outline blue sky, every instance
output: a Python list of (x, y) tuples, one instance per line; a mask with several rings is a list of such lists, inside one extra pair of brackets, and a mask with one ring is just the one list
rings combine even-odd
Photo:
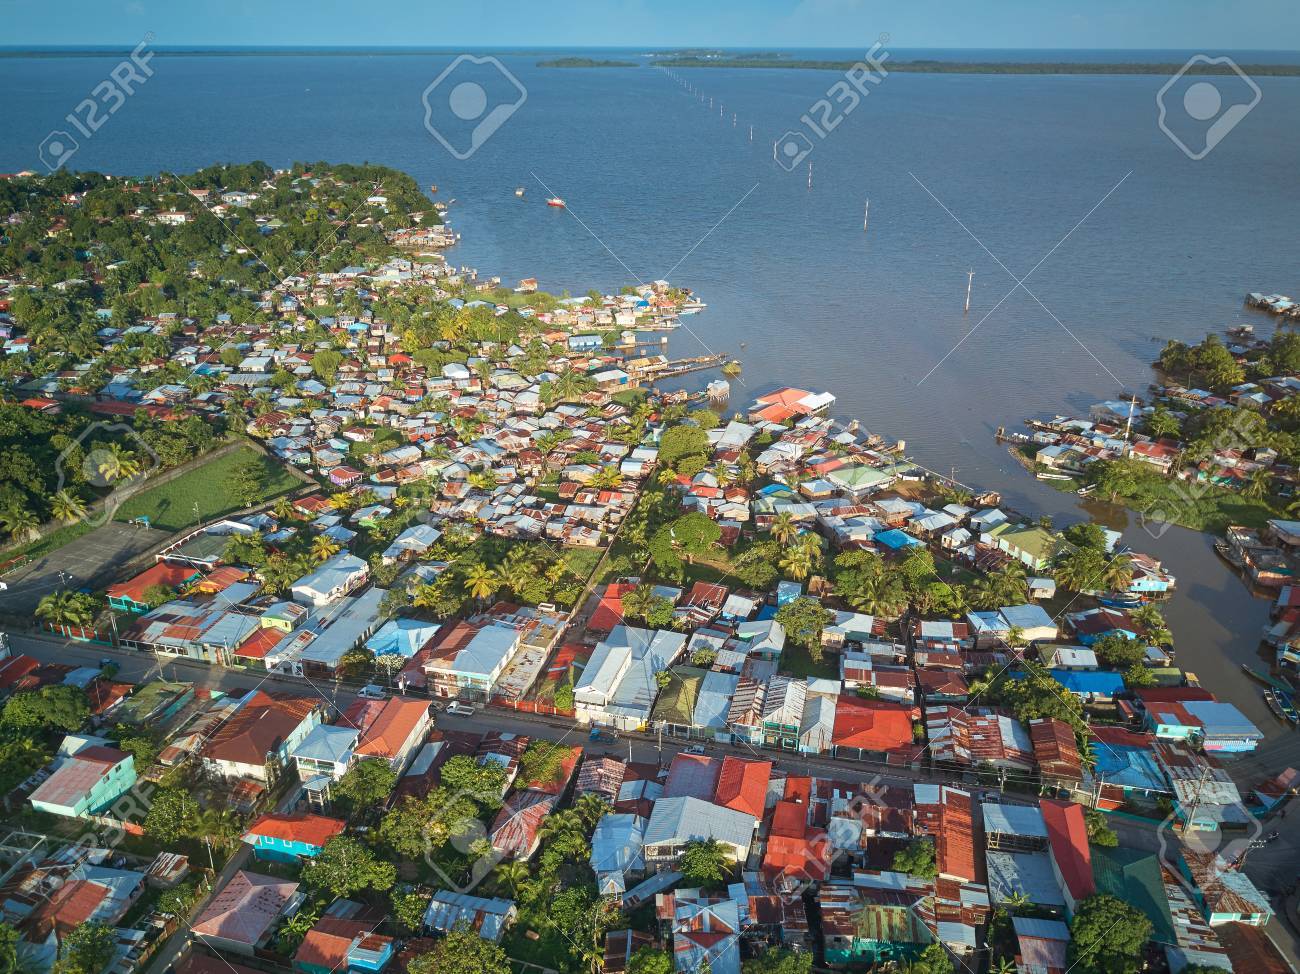
[(885, 31), (896, 49), (938, 47), (1001, 48), (1107, 48), (1226, 50), (1300, 48), (1300, 3), (1295, 0), (573, 0), (564, 3), (535, 0), (374, 0), (366, 4), (331, 0), (0, 0), (1, 44), (14, 45), (134, 44), (151, 31), (154, 45), (423, 45), (444, 47), (563, 46), (619, 46), (864, 47)]

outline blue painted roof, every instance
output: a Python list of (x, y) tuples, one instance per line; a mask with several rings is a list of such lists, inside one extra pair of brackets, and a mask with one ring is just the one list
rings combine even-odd
[(892, 529), (874, 535), (873, 540), (882, 544), (893, 550), (898, 550), (908, 546), (920, 544), (919, 540), (898, 529)]
[(1050, 671), (1050, 676), (1068, 690), (1080, 694), (1101, 694), (1109, 696), (1124, 689), (1124, 682), (1120, 673), (1108, 671), (1078, 671), (1054, 669)]

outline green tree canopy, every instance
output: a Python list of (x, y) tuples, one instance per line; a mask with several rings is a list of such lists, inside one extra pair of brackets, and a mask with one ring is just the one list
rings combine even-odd
[(61, 685), (43, 687), (37, 690), (17, 693), (6, 702), (0, 720), (0, 724), (8, 728), (32, 730), (59, 730), (70, 733), (79, 730), (89, 717), (90, 711), (85, 692), (77, 687)]
[(343, 775), (334, 787), (334, 794), (342, 798), (354, 809), (368, 808), (381, 802), (392, 792), (397, 780), (397, 774), (386, 761), (379, 759), (365, 759), (355, 764)]
[(912, 842), (895, 853), (891, 865), (894, 871), (906, 873), (924, 878), (934, 878), (937, 874), (935, 846), (933, 839), (921, 839)]
[(679, 859), (678, 868), (682, 872), (687, 886), (711, 887), (720, 883), (729, 873), (734, 865), (734, 861), (728, 849), (715, 839), (691, 841), (686, 845)]
[(804, 597), (791, 600), (781, 607), (776, 614), (776, 620), (784, 629), (788, 638), (796, 644), (805, 648), (816, 658), (820, 658), (822, 634), (824, 627), (834, 620), (834, 614), (829, 610), (825, 609), (817, 599)]
[(355, 837), (339, 835), (329, 839), (318, 855), (308, 860), (302, 871), (302, 880), (311, 888), (327, 891), (337, 897), (346, 897), (362, 889), (385, 891), (391, 888), (396, 880), (396, 869), (393, 864), (380, 859)]
[(1107, 894), (1095, 894), (1080, 903), (1070, 924), (1072, 938), (1067, 953), (1068, 965), (1082, 974), (1134, 974), (1142, 968), (1142, 952), (1153, 931), (1152, 922), (1140, 911), (1126, 902)]
[(114, 957), (116, 946), (116, 934), (112, 927), (103, 923), (92, 922), (81, 924), (64, 937), (60, 944), (59, 957), (54, 966), (54, 974), (100, 974)]
[(511, 974), (511, 967), (505, 951), (499, 944), (481, 937), (466, 924), (459, 924), (428, 952), (420, 955), (410, 961), (407, 968), (409, 974)]

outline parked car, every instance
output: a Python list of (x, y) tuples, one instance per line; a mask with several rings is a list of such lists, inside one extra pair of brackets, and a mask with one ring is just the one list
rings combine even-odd
[(476, 711), (472, 706), (459, 702), (452, 702), (446, 707), (447, 713), (458, 716), (465, 717), (469, 717), (474, 715)]
[(358, 696), (368, 699), (381, 700), (386, 698), (387, 692), (380, 686), (371, 684), (365, 686), (358, 692)]

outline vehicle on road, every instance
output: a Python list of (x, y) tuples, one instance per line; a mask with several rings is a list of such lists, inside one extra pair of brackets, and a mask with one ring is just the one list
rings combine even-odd
[(466, 717), (473, 716), (476, 712), (474, 707), (460, 702), (449, 703), (446, 709), (447, 713), (457, 716)]
[(368, 699), (381, 700), (387, 698), (387, 692), (380, 686), (371, 684), (365, 686), (358, 692), (358, 696)]
[(692, 755), (705, 755), (705, 747), (701, 743), (687, 748), (682, 751), (683, 754)]
[(601, 728), (592, 728), (590, 735), (590, 741), (594, 743), (615, 743), (617, 740), (617, 734), (612, 731)]

